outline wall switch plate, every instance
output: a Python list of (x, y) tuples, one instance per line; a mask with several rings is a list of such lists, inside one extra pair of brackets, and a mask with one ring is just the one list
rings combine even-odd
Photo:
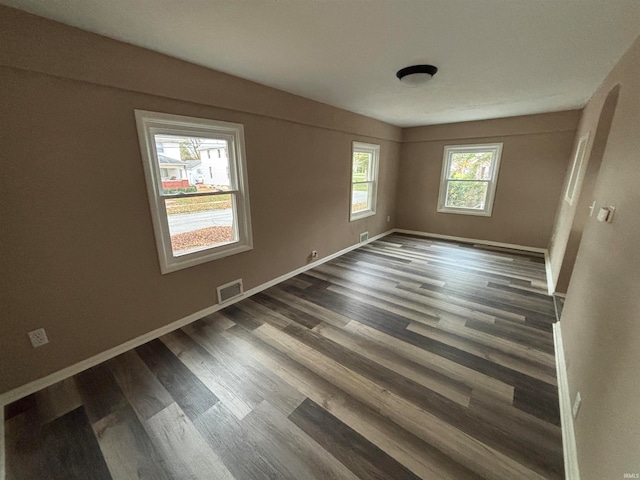
[(580, 408), (581, 402), (581, 396), (580, 392), (577, 392), (573, 406), (572, 411), (572, 412), (574, 419), (577, 417)]
[(599, 211), (597, 216), (597, 220), (600, 222), (612, 223), (615, 211), (615, 207), (613, 206), (609, 206), (605, 207), (602, 207)]
[(29, 332), (28, 333), (32, 346), (35, 348), (42, 346), (48, 343), (49, 341), (44, 328), (41, 328), (36, 330)]

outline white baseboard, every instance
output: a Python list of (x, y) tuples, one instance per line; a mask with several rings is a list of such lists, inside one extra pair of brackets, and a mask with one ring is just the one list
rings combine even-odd
[(187, 325), (197, 320), (271, 287), (281, 282), (340, 256), (361, 246), (390, 234), (391, 230), (372, 237), (364, 242), (358, 243), (321, 259), (317, 260), (246, 291), (241, 295), (224, 304), (216, 304), (199, 311), (128, 341), (87, 359), (14, 389), (0, 395), (0, 407), (1, 407), (56, 383), (148, 342)]
[[(456, 241), (466, 243), (472, 243), (546, 254), (546, 249), (477, 239), (473, 239), (402, 229), (393, 229), (370, 238), (364, 242), (353, 245), (342, 250), (266, 282), (247, 291), (227, 303), (213, 305), (190, 315), (128, 341), (94, 356), (0, 395), (0, 408), (8, 404), (72, 376), (141, 345), (187, 325), (197, 320), (262, 291), (299, 274), (342, 255), (359, 247), (395, 232), (440, 239)], [(0, 429), (0, 480), (5, 480), (4, 411)], [(571, 477), (567, 475), (568, 480), (578, 479), (580, 477)], [(571, 422), (571, 434), (573, 439), (573, 426)], [(563, 442), (565, 437), (563, 419)], [(565, 469), (566, 467), (566, 450), (565, 446)], [(575, 440), (573, 443), (575, 452)], [(569, 406), (569, 416), (571, 411)]]
[(402, 229), (393, 229), (393, 233), (403, 233), (432, 238), (456, 241), (464, 243), (471, 243), (492, 246), (530, 252), (547, 254), (547, 249), (538, 247), (525, 246), (514, 244), (505, 243), (486, 240), (476, 239), (431, 233), (426, 232)]
[(557, 296), (559, 297), (566, 298), (566, 293), (558, 292), (555, 290), (556, 284), (553, 280), (553, 271), (551, 265), (551, 261), (550, 256), (548, 250), (545, 254), (545, 266), (547, 282), (548, 290), (549, 295)]
[(558, 387), (562, 434), (565, 475), (565, 480), (579, 480), (580, 478), (576, 444), (572, 411), (565, 360), (560, 321), (553, 324), (555, 355)]
[(553, 275), (551, 265), (550, 257), (548, 252), (545, 252), (545, 269), (546, 273), (547, 285), (549, 295), (554, 295), (555, 285), (553, 281)]

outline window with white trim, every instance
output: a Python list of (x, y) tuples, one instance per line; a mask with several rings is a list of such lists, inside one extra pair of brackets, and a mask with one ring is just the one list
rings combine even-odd
[(565, 200), (569, 205), (573, 205), (576, 195), (579, 190), (580, 183), (582, 179), (582, 172), (587, 145), (589, 138), (589, 132), (580, 138), (571, 167), (571, 171), (565, 193)]
[[(244, 130), (241, 124), (146, 111), (136, 110), (135, 114), (160, 265), (163, 274), (252, 249), (252, 241), (249, 200), (244, 145)], [(221, 157), (206, 154), (213, 148), (220, 149)], [(210, 173), (206, 176), (201, 174), (203, 166)]]
[(484, 216), (491, 216), (493, 206), (502, 149), (503, 143), (492, 144), (445, 146), (444, 152), (442, 173), (437, 212)]
[(378, 168), (380, 147), (379, 145), (357, 142), (353, 142), (352, 154), (351, 189), (351, 199), (350, 220), (352, 221), (369, 216), (374, 215), (376, 211)]

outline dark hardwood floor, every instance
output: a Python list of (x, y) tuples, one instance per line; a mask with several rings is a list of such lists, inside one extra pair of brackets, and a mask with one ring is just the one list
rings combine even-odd
[(546, 294), (544, 259), (524, 253), (394, 234), (347, 254), (6, 407), (7, 479), (299, 479), (563, 479), (563, 462), (552, 332), (554, 300)]

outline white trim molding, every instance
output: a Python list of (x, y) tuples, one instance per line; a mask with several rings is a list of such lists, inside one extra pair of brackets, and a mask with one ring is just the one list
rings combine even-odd
[[(228, 256), (251, 250), (253, 245), (243, 125), (224, 121), (191, 117), (135, 109), (135, 116), (145, 176), (151, 216), (153, 225), (160, 268), (161, 272), (165, 274)], [(212, 243), (205, 247), (192, 248), (186, 251), (174, 251), (171, 240), (172, 236), (166, 202), (173, 199), (200, 197), (204, 200), (211, 200), (221, 196), (229, 196), (231, 202), (232, 232), (232, 240), (219, 244)], [(192, 187), (187, 171), (187, 163), (161, 154), (158, 150), (157, 143), (159, 137), (173, 137), (176, 142), (181, 139), (199, 139), (203, 142), (219, 142), (225, 146), (226, 177), (218, 180), (228, 186), (226, 190), (169, 193), (164, 187), (162, 170), (168, 165), (161, 166), (160, 158), (171, 161), (171, 165), (176, 165), (182, 173), (176, 173), (178, 180), (185, 180)]]
[[(437, 212), (491, 217), (494, 202), (503, 145), (503, 143), (487, 144), (449, 145), (444, 147), (443, 160), (437, 208)], [(490, 178), (462, 179), (451, 178), (451, 167), (453, 160), (453, 156), (457, 154), (491, 154), (491, 166), (489, 170)], [(456, 182), (485, 183), (487, 188), (484, 202), (474, 207), (447, 206), (449, 186), (449, 182)], [(482, 172), (480, 177), (484, 177), (484, 172)]]
[(579, 194), (582, 181), (584, 174), (584, 161), (588, 143), (590, 136), (590, 132), (588, 132), (581, 137), (577, 146), (571, 168), (571, 172), (567, 183), (564, 198), (565, 202), (572, 206), (576, 198), (576, 193)]
[(404, 229), (393, 229), (371, 237), (366, 242), (359, 242), (335, 253), (294, 270), (244, 292), (243, 294), (224, 304), (216, 304), (182, 318), (171, 323), (135, 338), (87, 359), (14, 389), (0, 395), (0, 407), (6, 405), (92, 367), (143, 344), (182, 327), (219, 310), (251, 296), (319, 265), (360, 247), (393, 233), (403, 233), (432, 238), (456, 241), (466, 243), (473, 243), (538, 253), (546, 253), (546, 249), (477, 239), (473, 239)]
[(446, 235), (412, 230), (400, 229), (394, 229), (393, 233), (402, 233), (426, 237), (438, 239), (449, 240), (465, 243), (479, 244), (483, 245), (492, 246), (530, 252), (546, 254), (548, 249), (537, 247), (533, 247), (486, 240), (476, 239)]
[[(94, 356), (0, 395), (0, 408), (8, 404), (72, 376), (130, 350), (189, 324), (197, 320), (251, 296), (319, 265), (381, 238), (393, 233), (402, 233), (431, 238), (492, 246), (537, 253), (547, 253), (546, 249), (498, 242), (401, 229), (393, 229), (371, 237), (366, 241), (357, 243), (321, 259), (317, 260), (246, 291), (242, 294), (223, 304), (216, 304), (194, 313), (107, 350)], [(5, 480), (4, 417), (4, 411), (0, 429), (0, 480)], [(556, 343), (556, 362), (561, 357), (564, 370), (564, 357), (561, 350), (562, 344), (558, 348), (559, 324), (555, 323), (554, 328)], [(563, 432), (563, 442), (565, 442), (565, 424), (567, 420), (562, 415), (562, 387), (560, 369), (558, 366), (558, 380), (561, 396), (561, 412)], [(565, 412), (569, 415), (571, 438), (573, 442), (573, 452), (575, 452), (575, 442), (573, 438), (573, 426), (570, 405)], [(566, 385), (566, 373), (563, 373), (566, 399), (567, 405), (570, 403), (568, 397), (568, 389)], [(565, 471), (570, 471), (567, 465), (567, 456), (568, 448), (565, 444)], [(567, 480), (579, 480), (578, 476), (571, 477), (567, 472)], [(577, 473), (577, 460), (574, 467)]]
[(568, 382), (560, 322), (555, 322), (553, 326), (557, 378), (559, 397), (559, 401), (563, 446), (564, 464), (565, 476), (566, 480), (579, 480), (580, 478), (576, 444), (572, 411)]
[(244, 292), (244, 293), (223, 304), (216, 304), (182, 318), (171, 323), (142, 335), (87, 359), (14, 389), (0, 395), (0, 408), (6, 405), (101, 363), (189, 324), (195, 321), (273, 286), (319, 265), (376, 240), (393, 233), (393, 229), (385, 232), (370, 238), (365, 242), (359, 242), (335, 253), (294, 270)]
[(560, 297), (562, 298), (566, 298), (566, 293), (559, 292), (555, 290), (556, 284), (553, 278), (553, 270), (551, 264), (551, 258), (549, 252), (545, 250), (545, 267), (547, 283), (548, 294), (554, 296)]
[[(351, 180), (350, 203), (350, 220), (351, 222), (365, 218), (376, 214), (377, 206), (378, 175), (379, 169), (380, 145), (353, 141), (352, 145)], [(357, 153), (362, 153), (370, 156), (370, 161), (367, 170), (367, 179), (360, 181), (353, 181), (354, 171), (354, 159)], [(368, 196), (367, 201), (368, 205), (366, 209), (354, 212), (353, 209), (353, 197), (355, 185), (367, 185)]]
[(555, 284), (553, 280), (553, 274), (549, 252), (545, 252), (545, 267), (547, 284), (548, 294), (553, 296), (555, 292)]

